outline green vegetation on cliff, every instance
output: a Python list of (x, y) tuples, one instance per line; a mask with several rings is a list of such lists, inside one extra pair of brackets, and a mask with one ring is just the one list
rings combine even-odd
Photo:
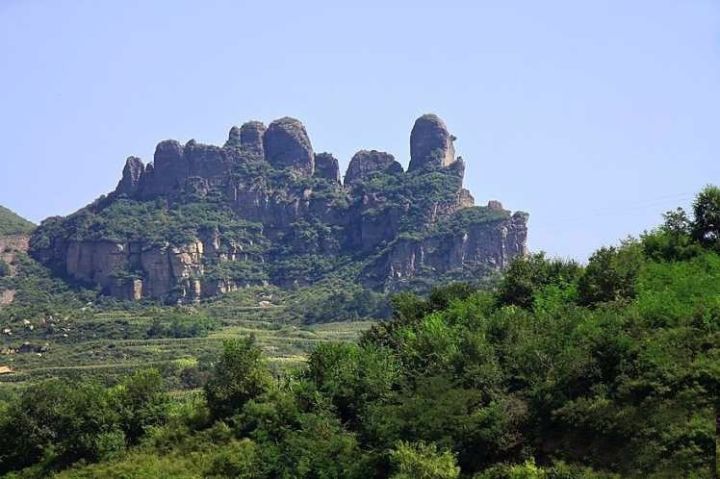
[(434, 290), (426, 299), (407, 292), (393, 298), (393, 319), (373, 326), (358, 342), (319, 343), (305, 364), (289, 370), (270, 369), (254, 337), (229, 338), (220, 357), (213, 361), (201, 392), (174, 398), (158, 389), (152, 372), (139, 373), (106, 390), (90, 383), (75, 384), (71, 391), (60, 381), (45, 382), (6, 398), (0, 409), (0, 470), (10, 477), (109, 478), (138, 477), (197, 478), (388, 478), (559, 479), (717, 477), (718, 432), (716, 426), (720, 413), (720, 259), (715, 218), (720, 212), (720, 196), (710, 187), (698, 195), (692, 219), (680, 211), (667, 215), (665, 224), (639, 238), (596, 251), (586, 266), (536, 255), (516, 260), (495, 291), (480, 291), (462, 283)]
[(33, 223), (23, 218), (12, 211), (0, 205), (0, 236), (20, 234), (30, 234), (35, 227)]

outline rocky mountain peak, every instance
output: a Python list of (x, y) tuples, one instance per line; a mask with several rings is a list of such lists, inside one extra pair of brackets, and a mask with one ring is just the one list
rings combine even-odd
[(145, 166), (138, 158), (128, 157), (116, 191), (67, 217), (46, 220), (33, 234), (32, 256), (69, 278), (101, 289), (108, 294), (129, 299), (158, 298), (174, 301), (189, 301), (254, 284), (273, 284), (281, 287), (333, 279), (336, 274), (372, 289), (395, 290), (425, 285), (440, 277), (466, 280), (505, 267), (512, 258), (526, 252), (527, 214), (507, 211), (494, 199), (486, 206), (476, 206), (470, 192), (463, 188), (465, 161), (454, 157), (453, 140), (444, 123), (436, 115), (422, 115), (412, 128), (410, 166), (407, 173), (391, 153), (374, 150), (359, 150), (351, 159), (342, 184), (338, 160), (331, 153), (314, 153), (307, 131), (300, 121), (287, 117), (272, 121), (266, 129), (262, 122), (252, 121), (231, 129), (224, 147), (188, 141), (184, 146), (172, 139), (158, 143), (153, 162)]
[(240, 143), (242, 148), (254, 155), (256, 155), (258, 159), (264, 159), (264, 153), (263, 138), (266, 131), (266, 127), (261, 121), (251, 121), (243, 124), (240, 130)]
[(388, 153), (375, 150), (360, 150), (352, 157), (345, 175), (345, 185), (350, 185), (353, 183), (368, 177), (371, 174), (375, 172), (386, 172), (391, 174), (402, 173), (403, 171), (402, 165), (395, 160), (394, 156)]
[(331, 153), (320, 153), (315, 155), (315, 168), (314, 177), (327, 179), (335, 183), (340, 183), (341, 180), (340, 175), (339, 162)]
[(418, 118), (415, 122), (411, 132), (410, 141), (410, 150), (411, 158), (408, 171), (414, 171), (430, 167), (447, 167), (455, 161), (455, 152), (453, 144), (455, 137), (450, 134), (444, 122), (436, 114), (425, 114)]
[(291, 168), (306, 176), (312, 176), (314, 169), (314, 158), (313, 149), (308, 135), (303, 124), (298, 120), (287, 116), (270, 123), (263, 136), (263, 143), (266, 159), (272, 166), (278, 169)]
[(224, 147), (240, 148), (241, 144), (241, 131), (240, 127), (236, 126), (232, 126), (230, 130), (228, 135), (228, 139), (225, 144)]
[(139, 158), (132, 156), (127, 158), (122, 174), (122, 177), (115, 190), (119, 194), (130, 196), (134, 195), (139, 187), (141, 178), (145, 168), (143, 163)]

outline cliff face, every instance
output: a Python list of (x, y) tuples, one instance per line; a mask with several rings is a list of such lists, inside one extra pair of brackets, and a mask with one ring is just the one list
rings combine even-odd
[(419, 238), (401, 238), (378, 259), (367, 267), (364, 272), (366, 283), (372, 286), (381, 286), (386, 289), (397, 290), (410, 285), (418, 278), (427, 279), (428, 272), (445, 275), (459, 279), (482, 275), (505, 268), (514, 257), (526, 254), (527, 226), (526, 228), (527, 214), (517, 213), (510, 218), (501, 218), (480, 224), (470, 224), (464, 232), (450, 232)]
[(273, 283), (282, 286), (309, 283), (335, 275), (351, 276), (371, 288), (391, 290), (412, 286), (415, 280), (432, 280), (448, 274), (468, 280), (505, 267), (515, 256), (526, 254), (527, 214), (505, 211), (496, 200), (484, 207), (476, 207), (472, 195), (462, 187), (465, 163), (454, 155), (453, 137), (435, 114), (419, 117), (412, 131), (410, 168), (408, 172), (388, 153), (365, 149), (353, 156), (342, 183), (338, 163), (330, 153), (315, 153), (306, 130), (300, 122), (289, 117), (274, 121), (267, 128), (259, 121), (232, 128), (224, 147), (166, 140), (157, 145), (153, 163), (145, 165), (136, 157), (128, 158), (116, 190), (66, 218), (49, 218), (34, 232), (31, 242), (31, 255), (60, 273), (85, 284), (99, 285), (106, 294), (134, 300), (146, 297), (185, 301), (225, 292), (253, 284)]

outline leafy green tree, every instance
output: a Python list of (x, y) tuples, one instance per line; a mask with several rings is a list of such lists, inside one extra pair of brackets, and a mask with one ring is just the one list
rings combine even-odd
[(636, 281), (641, 268), (645, 261), (641, 244), (634, 240), (627, 240), (618, 247), (604, 247), (595, 252), (590, 258), (589, 262), (578, 282), (579, 302), (584, 305), (593, 305), (598, 303), (632, 299), (636, 292)]
[(694, 237), (703, 244), (718, 249), (720, 246), (720, 188), (709, 185), (702, 190), (696, 197), (693, 206), (694, 219), (692, 227)]
[(307, 376), (324, 396), (330, 399), (336, 408), (342, 420), (356, 424), (361, 420), (362, 407), (367, 403), (387, 398), (390, 394), (399, 376), (399, 366), (393, 356), (388, 351), (372, 345), (361, 347), (357, 345), (345, 343), (320, 344), (309, 358)]
[(246, 402), (267, 391), (272, 384), (272, 377), (265, 365), (262, 350), (255, 344), (255, 340), (253, 336), (242, 339), (227, 340), (224, 344), (222, 355), (204, 389), (208, 406), (214, 418), (227, 418), (238, 412)]
[(529, 460), (521, 464), (505, 465), (505, 464), (492, 467), (474, 476), (473, 479), (619, 479), (619, 476), (612, 474), (597, 473), (588, 468), (569, 466), (563, 463), (558, 463), (551, 467), (538, 467), (533, 460)]
[(365, 478), (372, 467), (372, 462), (366, 453), (361, 450), (356, 435), (344, 428), (340, 420), (308, 382), (300, 381), (293, 384), (291, 389), (275, 389), (247, 403), (236, 419), (238, 432), (253, 439), (258, 445), (259, 456), (258, 475), (262, 477), (325, 478)]
[(703, 247), (693, 236), (692, 232), (693, 224), (685, 211), (681, 207), (664, 214), (665, 223), (655, 230), (642, 236), (641, 240), (645, 255), (650, 259), (671, 261), (686, 260), (699, 255), (703, 253)]
[(112, 406), (104, 389), (98, 385), (86, 382), (72, 384), (57, 380), (51, 380), (28, 387), (9, 407), (0, 424), (0, 473), (15, 470), (42, 462), (43, 467), (50, 468), (71, 464), (81, 459), (96, 460), (108, 457), (125, 448), (124, 434), (117, 424), (117, 414)]
[(549, 285), (566, 286), (575, 282), (582, 272), (582, 268), (576, 262), (554, 259), (549, 261), (543, 252), (518, 258), (511, 263), (502, 280), (498, 290), (498, 302), (502, 305), (513, 305), (525, 308), (532, 308), (536, 295)]
[(460, 469), (456, 464), (453, 454), (447, 451), (439, 452), (435, 445), (420, 442), (416, 443), (411, 443), (400, 441), (390, 453), (390, 460), (393, 473), (390, 477), (394, 479), (455, 479), (459, 477)]
[(137, 442), (142, 436), (147, 428), (162, 424), (166, 419), (170, 402), (169, 398), (165, 392), (161, 375), (156, 369), (137, 371), (127, 378), (113, 391), (119, 415), (120, 426), (124, 432), (128, 441), (132, 443)]
[(233, 441), (216, 451), (205, 477), (209, 479), (222, 479), (226, 478), (245, 479), (253, 479), (258, 477), (257, 473), (258, 463), (258, 453), (256, 444), (247, 438), (240, 441)]

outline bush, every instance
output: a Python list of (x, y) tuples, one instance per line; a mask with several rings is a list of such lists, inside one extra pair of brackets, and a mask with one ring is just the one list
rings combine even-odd
[(400, 441), (390, 455), (390, 461), (393, 472), (390, 478), (395, 479), (455, 479), (459, 477), (460, 469), (456, 464), (454, 456), (448, 452), (438, 452), (435, 445), (428, 445), (421, 442), (412, 444)]
[(154, 319), (146, 334), (148, 338), (164, 337), (177, 338), (181, 338), (202, 337), (207, 336), (209, 332), (218, 327), (218, 322), (203, 312), (191, 311), (180, 309), (179, 310), (161, 313)]
[(720, 188), (713, 186), (707, 186), (698, 194), (693, 204), (694, 221), (692, 227), (693, 236), (703, 244), (716, 249), (720, 247)]
[(11, 270), (10, 265), (6, 262), (4, 260), (0, 259), (0, 278), (2, 278), (10, 275), (11, 274)]
[(213, 417), (217, 419), (227, 418), (239, 412), (245, 403), (270, 389), (272, 378), (265, 366), (265, 362), (261, 350), (255, 343), (254, 336), (243, 339), (225, 341), (221, 357), (214, 369), (213, 373), (204, 388), (208, 406)]
[(633, 299), (636, 292), (635, 286), (638, 275), (645, 261), (641, 244), (634, 240), (627, 240), (618, 247), (603, 247), (592, 255), (586, 268), (578, 283), (579, 303), (585, 305), (593, 305), (598, 303)]
[(551, 285), (561, 288), (571, 287), (577, 280), (582, 273), (582, 267), (574, 261), (567, 261), (555, 259), (549, 261), (543, 252), (524, 257), (520, 257), (513, 261), (504, 276), (500, 284), (498, 294), (498, 302), (502, 305), (513, 305), (528, 308), (532, 307), (536, 296), (545, 287)]

